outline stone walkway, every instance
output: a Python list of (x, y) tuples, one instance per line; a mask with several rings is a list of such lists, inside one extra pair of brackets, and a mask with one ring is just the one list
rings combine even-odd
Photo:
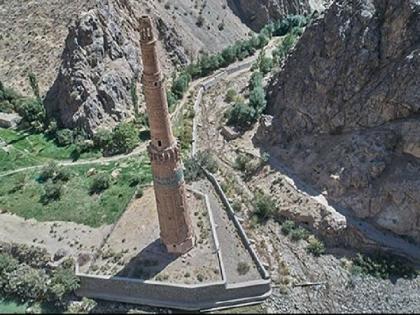
[[(216, 227), (216, 231), (220, 245), (221, 255), (225, 269), (227, 284), (233, 284), (255, 280), (262, 280), (261, 275), (257, 269), (255, 264), (250, 254), (243, 244), (232, 221), (228, 217), (227, 213), (224, 208), (215, 192), (211, 183), (206, 180), (195, 184), (195, 188), (200, 191), (204, 191), (208, 194), (210, 205), (213, 211), (214, 220)], [(241, 274), (238, 271), (238, 263), (244, 263), (250, 268), (245, 274)]]

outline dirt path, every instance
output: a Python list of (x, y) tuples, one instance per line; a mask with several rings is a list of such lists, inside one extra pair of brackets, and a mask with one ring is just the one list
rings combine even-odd
[[(316, 191), (303, 181), (286, 166), (271, 155), (269, 161), (270, 166), (282, 175), (289, 185), (294, 189), (296, 194), (310, 199), (319, 204), (331, 212), (344, 216), (348, 225), (353, 227), (360, 231), (366, 238), (373, 241), (383, 248), (411, 259), (420, 262), (420, 247), (404, 240), (386, 231), (380, 230), (369, 223), (355, 217), (346, 209), (339, 208), (328, 201), (322, 193)], [(225, 94), (227, 87), (227, 83), (221, 87), (221, 85), (215, 85), (210, 88), (196, 114), (196, 123), (199, 127), (197, 134), (197, 146), (202, 149), (209, 148), (215, 151), (218, 160), (222, 162), (224, 166), (228, 168), (236, 174), (231, 164), (226, 161), (229, 154), (236, 149), (241, 148), (249, 151), (253, 148), (251, 132), (243, 139), (234, 140), (234, 148), (230, 142), (226, 142), (220, 134), (218, 128), (222, 111), (220, 107), (223, 102), (220, 96)], [(246, 187), (248, 185), (238, 177), (240, 176), (235, 176), (237, 182)], [(239, 73), (233, 73), (230, 77), (226, 78), (225, 81), (233, 80)], [(254, 149), (252, 154), (260, 156), (259, 150)], [(213, 96), (211, 92), (212, 89), (217, 89)]]

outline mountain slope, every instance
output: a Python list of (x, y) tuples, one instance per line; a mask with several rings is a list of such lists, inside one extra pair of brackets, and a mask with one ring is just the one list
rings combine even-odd
[(418, 1), (388, 0), (366, 0), (350, 1), (340, 0), (335, 2), (325, 14), (308, 28), (281, 70), (269, 86), (268, 112), (274, 116), (272, 127), (265, 130), (270, 136), (267, 142), (277, 150), (278, 155), (308, 181), (325, 193), (330, 200), (352, 210), (354, 214), (384, 228), (420, 243), (420, 196), (415, 192), (420, 190), (420, 35), (420, 5)]

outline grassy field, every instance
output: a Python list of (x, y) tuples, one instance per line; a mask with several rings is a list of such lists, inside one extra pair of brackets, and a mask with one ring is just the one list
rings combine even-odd
[(15, 302), (11, 301), (5, 301), (0, 299), (0, 314), (24, 314), (28, 306), (27, 304), (19, 304)]
[[(66, 147), (58, 147), (53, 140), (48, 138), (43, 134), (31, 134), (19, 131), (0, 128), (0, 142), (4, 142), (8, 145), (7, 149), (0, 147), (0, 171), (7, 171), (29, 166), (40, 165), (51, 159), (58, 160), (72, 159), (72, 153), (75, 149), (75, 145), (71, 145)], [(81, 159), (101, 156), (101, 152), (90, 152), (80, 155)]]
[[(126, 207), (136, 190), (136, 186), (131, 184), (131, 178), (139, 177), (141, 184), (149, 184), (152, 179), (149, 159), (145, 156), (122, 160), (105, 165), (94, 164), (77, 166), (68, 166), (72, 173), (69, 181), (64, 184), (60, 200), (44, 204), (41, 197), (44, 193), (45, 184), (39, 181), (40, 170), (34, 170), (5, 177), (0, 181), (0, 208), (25, 218), (33, 218), (39, 221), (69, 221), (96, 227), (106, 224), (114, 223)], [(113, 179), (111, 186), (100, 194), (90, 194), (90, 187), (94, 176), (87, 176), (88, 171), (93, 168), (99, 173), (103, 172), (110, 174), (115, 170), (120, 174)]]

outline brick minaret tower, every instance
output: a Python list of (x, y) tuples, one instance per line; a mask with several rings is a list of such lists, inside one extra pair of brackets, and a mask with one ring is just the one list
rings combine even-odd
[(141, 16), (140, 21), (140, 37), (143, 65), (143, 74), (142, 79), (151, 135), (151, 142), (148, 148), (154, 181), (154, 188), (160, 227), (160, 238), (167, 248), (168, 252), (179, 254), (185, 253), (191, 249), (194, 243), (191, 219), (185, 196), (185, 185), (179, 146), (172, 132), (168, 109), (166, 93), (163, 83), (156, 47), (156, 41), (154, 37), (151, 20), (148, 16)]

